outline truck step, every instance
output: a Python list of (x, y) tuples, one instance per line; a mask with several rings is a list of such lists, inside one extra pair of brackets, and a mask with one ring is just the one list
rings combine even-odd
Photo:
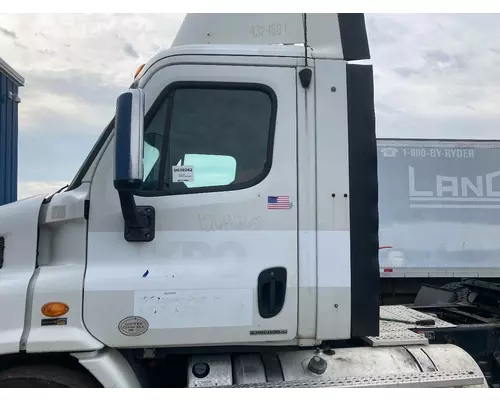
[[(424, 345), (429, 343), (424, 334), (416, 333), (410, 329), (421, 328), (420, 321), (426, 321), (430, 319), (429, 315), (404, 306), (380, 306), (380, 331), (379, 336), (368, 336), (363, 339), (373, 347), (408, 345)], [(433, 326), (437, 328), (454, 327), (455, 325), (441, 320), (435, 317), (431, 317), (434, 321)]]
[(437, 388), (476, 387), (487, 387), (484, 376), (470, 371), (448, 372), (437, 372), (403, 374), (389, 375), (380, 375), (359, 377), (355, 376), (349, 377), (339, 377), (331, 380), (291, 381), (274, 382), (251, 384), (237, 385), (229, 386), (235, 388), (309, 388), (332, 387), (342, 387), (365, 388), (373, 387), (388, 388), (394, 387)]
[(487, 387), (487, 382), (480, 368), (472, 357), (464, 350), (452, 344), (437, 345), (377, 347), (337, 348), (324, 351), (317, 349), (309, 349), (262, 353), (222, 354), (191, 355), (188, 365), (188, 387), (271, 387), (441, 387), (461, 387), (480, 386)]

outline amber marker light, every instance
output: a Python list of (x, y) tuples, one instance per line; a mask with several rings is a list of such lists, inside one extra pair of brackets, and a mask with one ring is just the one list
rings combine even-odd
[(134, 77), (134, 79), (139, 75), (143, 68), (144, 68), (145, 64), (143, 64), (139, 66), (136, 71)]
[(67, 304), (60, 302), (49, 302), (42, 306), (41, 311), (44, 316), (49, 317), (59, 317), (64, 315), (69, 311), (69, 307)]

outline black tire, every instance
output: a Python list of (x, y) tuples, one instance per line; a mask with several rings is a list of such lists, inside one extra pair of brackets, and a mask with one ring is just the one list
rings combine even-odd
[(0, 372), (0, 388), (95, 388), (100, 386), (96, 380), (89, 376), (79, 371), (69, 368), (60, 367), (52, 365), (24, 365), (6, 369)]

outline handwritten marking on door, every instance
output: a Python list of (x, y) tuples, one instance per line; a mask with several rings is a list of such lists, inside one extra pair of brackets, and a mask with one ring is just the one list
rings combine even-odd
[(226, 214), (222, 215), (210, 214), (200, 214), (198, 215), (201, 231), (239, 230), (261, 230), (261, 225), (260, 216), (253, 216), (249, 217), (244, 215), (236, 215)]
[(253, 289), (243, 289), (184, 290), (166, 291), (136, 291), (134, 298), (134, 313), (148, 320), (150, 324), (150, 329), (186, 328), (241, 326), (251, 326), (253, 317)]

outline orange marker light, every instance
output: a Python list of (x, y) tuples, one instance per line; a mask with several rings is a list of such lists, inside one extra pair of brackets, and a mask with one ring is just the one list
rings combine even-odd
[(60, 302), (49, 302), (42, 306), (41, 311), (44, 316), (51, 317), (59, 317), (64, 315), (69, 311), (69, 307), (67, 304)]
[(134, 79), (139, 75), (143, 68), (144, 68), (145, 64), (143, 64), (139, 66), (135, 73), (134, 78)]

